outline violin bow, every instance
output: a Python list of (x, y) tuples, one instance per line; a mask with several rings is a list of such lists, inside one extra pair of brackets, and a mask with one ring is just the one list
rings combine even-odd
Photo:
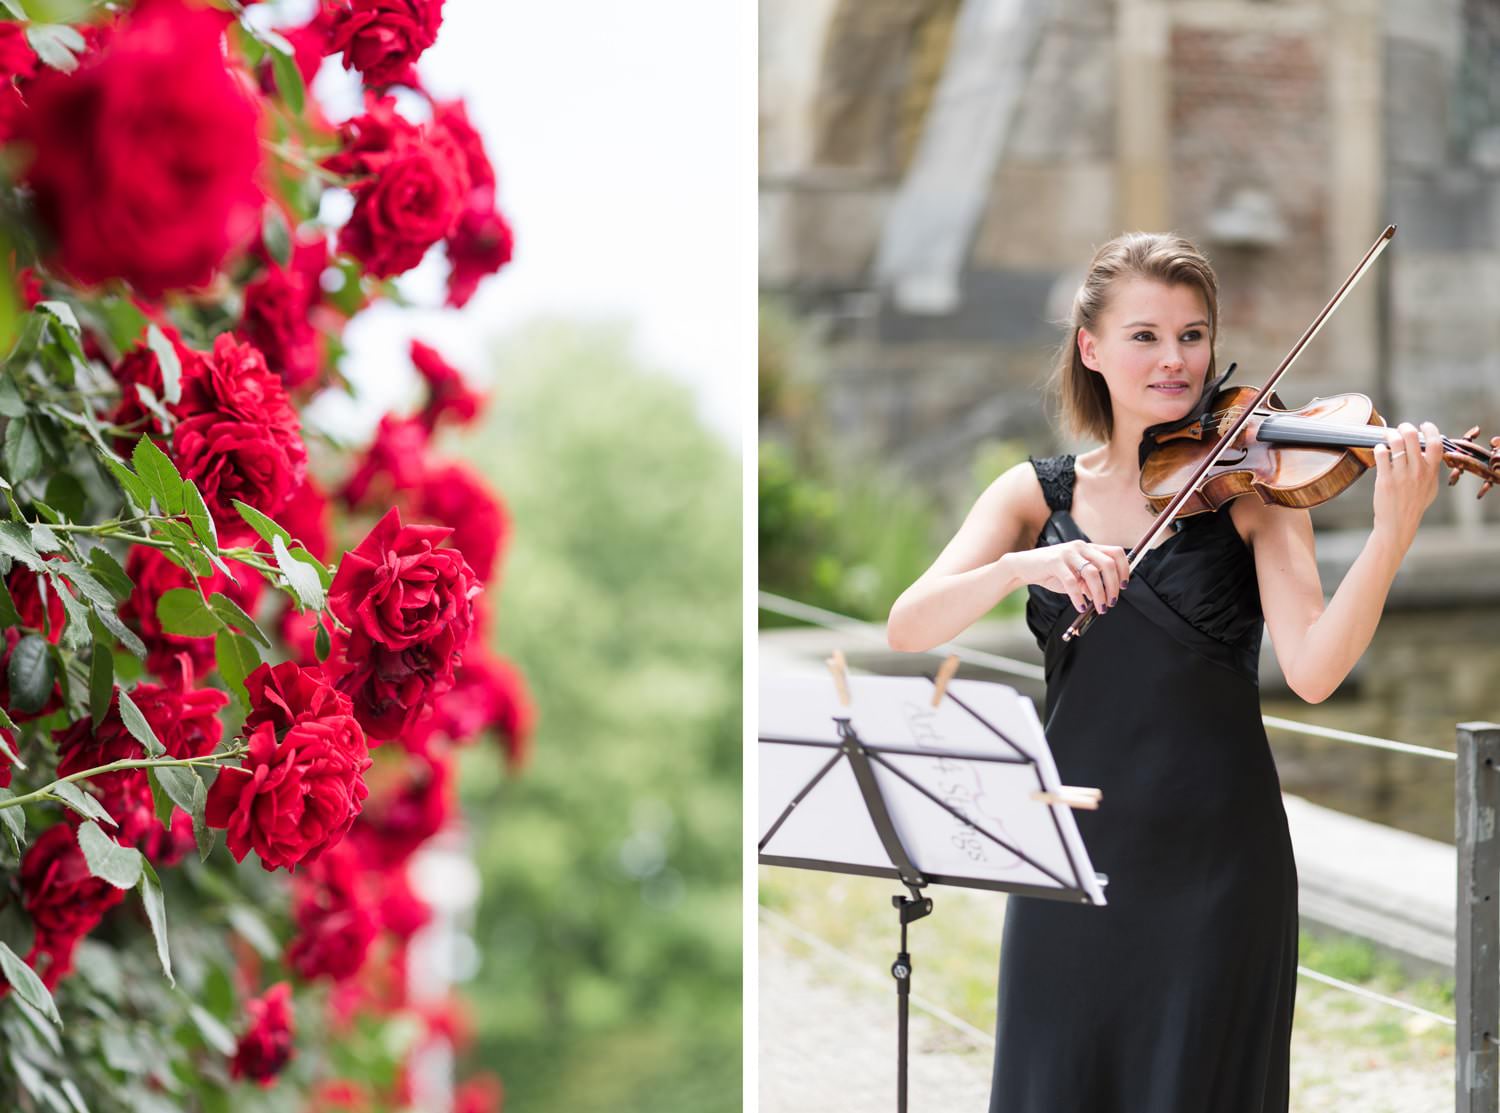
[[(1131, 550), (1129, 569), (1133, 572), (1148, 550), (1174, 520), (1178, 511), (1193, 494), (1204, 477), (1230, 447), (1258, 408), (1271, 394), (1284, 374), (1383, 251), (1395, 234), (1396, 225), (1388, 225), (1330, 300), (1295, 343), (1250, 404), (1229, 424), (1212, 450), (1163, 509), (1145, 535)], [(1087, 599), (1084, 610), (1061, 636), (1063, 641), (1070, 641), (1083, 633), (1098, 616), (1098, 612)]]

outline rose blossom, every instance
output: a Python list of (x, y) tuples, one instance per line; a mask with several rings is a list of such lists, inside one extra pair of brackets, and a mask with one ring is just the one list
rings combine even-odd
[(410, 359), (428, 387), (428, 399), (419, 418), (430, 431), (441, 421), (450, 416), (459, 425), (469, 425), (477, 416), (483, 403), (483, 397), (468, 388), (461, 373), (444, 359), (434, 348), (418, 340), (412, 340), (409, 349)]
[(511, 521), (504, 505), (472, 470), (460, 464), (448, 464), (427, 469), (412, 492), (412, 511), (421, 519), (452, 528), (448, 543), (460, 551), (481, 582), (490, 583), (511, 534)]
[(429, 435), (423, 423), (386, 414), (381, 419), (374, 438), (356, 469), (346, 480), (340, 495), (347, 506), (356, 507), (368, 501), (389, 503), (391, 496), (416, 487), (422, 480)]
[(468, 187), (466, 171), (440, 147), (425, 143), (410, 145), (373, 177), (354, 182), (350, 187), (356, 198), (353, 214), (339, 233), (338, 248), (356, 257), (371, 275), (382, 278), (397, 276), (419, 264), (428, 250), (455, 229), (463, 211), (462, 201)]
[(308, 314), (322, 292), (315, 286), (310, 288), (300, 274), (272, 265), (260, 278), (246, 286), (241, 327), (244, 333), (264, 354), (268, 367), (279, 375), (289, 391), (314, 384), (321, 372), (323, 339), (309, 321)]
[(343, 52), (345, 70), (359, 69), (368, 85), (379, 87), (397, 83), (409, 83), (413, 63), (435, 41), (442, 17), (442, 0), (352, 0), (337, 13), (328, 45), (330, 53)]
[(415, 730), (435, 699), (452, 687), (457, 654), (450, 644), (439, 650), (421, 642), (400, 650), (391, 650), (359, 633), (349, 634), (339, 631), (333, 635), (331, 653), (325, 664), (337, 688), (351, 697), (356, 717), (372, 740), (391, 740)]
[(380, 927), (371, 901), (364, 891), (362, 867), (358, 856), (345, 840), (294, 878), (294, 915), (298, 930), (287, 952), (287, 962), (303, 979), (312, 980), (321, 977), (337, 982), (354, 976), (359, 970)]
[(238, 1042), (231, 1064), (231, 1075), (236, 1078), (251, 1078), (264, 1087), (271, 1084), (293, 1055), (294, 1026), (290, 1000), (291, 989), (289, 983), (281, 982), (271, 987), (263, 996), (249, 1000), (246, 1005), (248, 1024)]
[(74, 74), (42, 71), (26, 92), (29, 109), (17, 120), (16, 137), (30, 146), (35, 156), (21, 174), (35, 193), (38, 214), (53, 236), (54, 264), (83, 284), (95, 285), (120, 276), (153, 300), (171, 289), (207, 284), (227, 254), (253, 235), (261, 199), (255, 181), (260, 162), (257, 107), (226, 68), (221, 44), (224, 16), (174, 0), (152, 0), (137, 7), (97, 54), (84, 57)]
[(472, 206), (464, 210), (453, 230), (445, 240), (446, 252), (450, 265), (446, 304), (460, 309), (468, 303), (482, 279), (497, 272), (512, 260), (515, 247), (514, 231), (504, 215), (496, 208), (476, 208)]
[(253, 848), (267, 871), (314, 860), (342, 838), (360, 812), (367, 791), (362, 775), (371, 763), (358, 723), (348, 716), (301, 720), (278, 742), (273, 722), (263, 721), (247, 737), (249, 749), (242, 766), (222, 768), (208, 795), (206, 817), (209, 825), (226, 830), (226, 845), (238, 862)]
[(237, 498), (274, 518), (303, 484), (306, 473), (306, 450), (300, 434), (300, 423), (279, 378), (270, 371), (258, 350), (226, 333), (216, 337), (213, 354), (183, 384), (183, 398), (176, 411), (183, 418), (173, 434), (173, 455), (182, 474), (196, 483), (224, 541), (233, 544), (256, 536), (232, 504)]
[[(281, 739), (298, 723), (306, 719), (352, 719), (352, 706), (348, 697), (331, 686), (320, 668), (304, 668), (290, 661), (273, 666), (262, 663), (245, 680), (251, 708), (242, 727), (247, 734), (264, 723), (269, 723), (276, 737)], [(357, 741), (364, 744), (361, 736)]]
[(401, 866), (428, 839), (442, 829), (453, 810), (450, 761), (445, 757), (413, 755), (411, 759), (401, 764), (398, 779), (384, 784), (372, 797), (352, 835), (364, 860), (382, 869)]
[(453, 1113), (502, 1113), (504, 1092), (500, 1078), (492, 1073), (485, 1073), (467, 1080), (458, 1087), (454, 1096)]
[(65, 939), (76, 939), (90, 932), (108, 909), (123, 899), (124, 891), (91, 875), (72, 827), (58, 823), (44, 832), (27, 848), (20, 867), (20, 884), (24, 904), (41, 941), (44, 936), (50, 943)]
[(399, 651), (421, 644), (444, 659), (461, 652), (467, 641), (473, 615), (472, 600), (482, 589), (460, 551), (437, 547), (453, 531), (442, 527), (401, 523), (399, 510), (392, 508), (357, 547), (344, 555), (328, 592), (328, 609), (352, 631), (386, 648)]

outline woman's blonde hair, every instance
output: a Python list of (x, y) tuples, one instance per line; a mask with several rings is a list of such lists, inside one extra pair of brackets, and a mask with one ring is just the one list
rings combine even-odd
[(1206, 382), (1216, 377), (1214, 350), (1218, 318), (1217, 281), (1209, 261), (1193, 243), (1177, 234), (1134, 232), (1115, 237), (1098, 249), (1091, 261), (1085, 279), (1074, 296), (1067, 335), (1058, 352), (1053, 371), (1054, 387), (1060, 394), (1064, 419), (1073, 432), (1107, 441), (1112, 434), (1113, 420), (1108, 387), (1103, 377), (1084, 366), (1078, 344), (1078, 332), (1081, 327), (1097, 333), (1099, 320), (1106, 308), (1113, 283), (1120, 278), (1139, 277), (1170, 285), (1185, 285), (1195, 288), (1202, 296), (1207, 310), (1210, 356)]

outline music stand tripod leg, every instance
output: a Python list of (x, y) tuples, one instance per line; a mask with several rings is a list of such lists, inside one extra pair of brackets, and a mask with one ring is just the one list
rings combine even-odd
[(908, 1026), (910, 983), (912, 968), (907, 939), (907, 925), (931, 913), (933, 906), (932, 898), (921, 896), (920, 890), (913, 887), (911, 897), (897, 895), (891, 898), (900, 918), (901, 941), (897, 958), (891, 969), (898, 995), (898, 1113), (906, 1113), (908, 1086)]

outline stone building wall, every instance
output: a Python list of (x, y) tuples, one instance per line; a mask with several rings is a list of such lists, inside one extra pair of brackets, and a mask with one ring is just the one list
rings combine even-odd
[[(1214, 260), (1224, 293), (1220, 361), (1238, 360), (1244, 383), (1264, 379), (1388, 221), (1400, 229), (1384, 258), (1292, 370), (1281, 393), (1291, 404), (1344, 390), (1368, 392), (1395, 419), (1432, 419), (1454, 434), (1477, 422), (1500, 433), (1500, 7), (1489, 0), (1059, 0), (1049, 4), (962, 273), (960, 303), (949, 313), (903, 310), (874, 279), (872, 261), (912, 156), (914, 123), (935, 81), (931, 60), (958, 6), (955, 0), (825, 1), (816, 63), (800, 97), (780, 100), (762, 136), (799, 117), (812, 135), (801, 154), (762, 162), (762, 282), (767, 292), (787, 299), (828, 342), (828, 414), (846, 442), (954, 493), (967, 492), (973, 452), (993, 438), (1019, 439), (1035, 452), (1081, 446), (1052, 439), (1043, 387), (1069, 299), (1093, 247), (1126, 228), (1172, 228), (1198, 240)], [(1323, 526), (1368, 521), (1368, 493), (1333, 501), (1316, 513)], [(763, 0), (763, 27), (773, 26), (795, 0)], [(1490, 502), (1452, 509), (1447, 512), (1496, 518)], [(762, 60), (763, 88), (781, 62)], [(776, 50), (776, 35), (763, 29), (763, 53)]]

